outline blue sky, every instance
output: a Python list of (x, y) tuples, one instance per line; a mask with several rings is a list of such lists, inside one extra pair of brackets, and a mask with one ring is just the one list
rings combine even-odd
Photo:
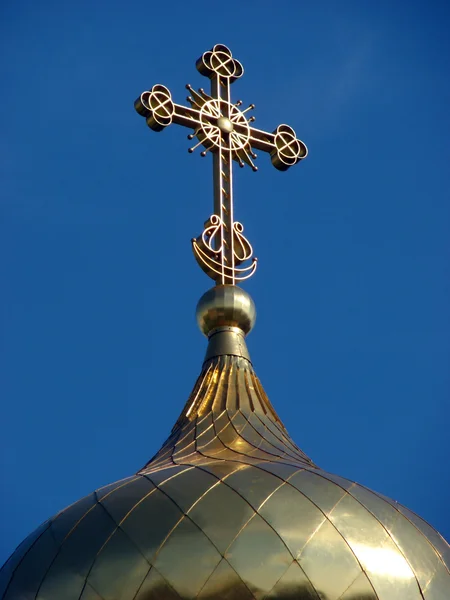
[(181, 410), (200, 369), (206, 344), (195, 323), (195, 303), (212, 284), (196, 265), (189, 245), (212, 210), (211, 159), (187, 154), (186, 130), (173, 126), (158, 134), (148, 130), (133, 108), (134, 98), (157, 82), (169, 86), (176, 102), (185, 102), (187, 81), (197, 88), (209, 83), (195, 70), (195, 60), (215, 43), (226, 43), (245, 67), (245, 76), (232, 86), (233, 99), (255, 104), (256, 127), (272, 131), (279, 123), (289, 123), (309, 148), (309, 158), (286, 173), (276, 172), (266, 155), (258, 156), (259, 173), (240, 169), (235, 176), (235, 210), (259, 259), (258, 271), (246, 287), (257, 305), (258, 321), (247, 342), (258, 375), (294, 440), (320, 466), (395, 498), (425, 518), (450, 539), (449, 406), (450, 315), (449, 311), (450, 69), (449, 7), (444, 1), (244, 2), (186, 2), (130, 4), (105, 0), (71, 2), (3, 2), (0, 21), (2, 133), (0, 137), (1, 200), (2, 432), (0, 443), (1, 510), (0, 563), (43, 520), (94, 489), (135, 472), (158, 450)]

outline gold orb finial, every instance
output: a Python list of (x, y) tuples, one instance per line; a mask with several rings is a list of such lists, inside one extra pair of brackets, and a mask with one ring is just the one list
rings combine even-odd
[(218, 328), (228, 327), (233, 328), (238, 328), (246, 335), (250, 332), (254, 325), (256, 320), (256, 307), (250, 295), (240, 287), (231, 285), (217, 285), (206, 292), (198, 302), (196, 312), (197, 320), (200, 330), (208, 337)]

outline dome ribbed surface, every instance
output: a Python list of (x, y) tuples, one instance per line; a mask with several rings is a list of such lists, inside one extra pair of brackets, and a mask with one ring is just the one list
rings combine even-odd
[(450, 597), (450, 548), (443, 538), (427, 523), (401, 505), (358, 484), (321, 470), (294, 444), (268, 400), (248, 360), (235, 356), (219, 356), (207, 362), (167, 442), (149, 463), (134, 476), (97, 490), (50, 519), (22, 543), (0, 572), (0, 598), (7, 600), (150, 600), (211, 599), (406, 600), (444, 600)]

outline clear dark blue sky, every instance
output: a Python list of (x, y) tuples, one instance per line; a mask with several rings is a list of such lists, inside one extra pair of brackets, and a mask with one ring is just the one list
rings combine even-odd
[(236, 173), (236, 210), (259, 259), (259, 271), (246, 287), (258, 308), (258, 322), (248, 341), (255, 368), (293, 438), (319, 465), (397, 499), (420, 514), (450, 539), (449, 410), (450, 315), (449, 240), (450, 206), (450, 65), (449, 9), (447, 1), (301, 1), (157, 2), (129, 3), (107, 0), (68, 2), (6, 0), (1, 7), (1, 213), (2, 419), (1, 430), (0, 563), (37, 524), (92, 490), (137, 471), (161, 445), (183, 405), (199, 371), (206, 344), (195, 324), (195, 302), (212, 284), (198, 268), (190, 251), (190, 238), (199, 233), (212, 208), (211, 159), (187, 154), (186, 130), (174, 126), (156, 135), (133, 110), (133, 99), (156, 82), (167, 84), (177, 102), (184, 102), (187, 81), (196, 87), (209, 84), (195, 69), (195, 59), (215, 43), (226, 43), (245, 67), (246, 75), (232, 86), (234, 98), (256, 103), (256, 127), (272, 130), (280, 123), (289, 123), (309, 147), (309, 158), (287, 173), (278, 173), (261, 153), (257, 175), (247, 168)]

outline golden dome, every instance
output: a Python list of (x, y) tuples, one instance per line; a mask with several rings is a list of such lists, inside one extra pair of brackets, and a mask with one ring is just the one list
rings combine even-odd
[[(271, 405), (253, 369), (241, 333), (225, 328), (213, 330), (203, 369), (168, 440), (150, 462), (135, 475), (95, 491), (46, 522), (19, 546), (0, 573), (0, 597), (4, 600), (131, 600), (228, 599), (415, 600), (435, 600), (447, 598), (450, 587), (450, 547), (431, 526), (401, 505), (358, 484), (321, 470), (295, 445)], [(239, 344), (230, 345), (229, 335), (239, 337)]]

